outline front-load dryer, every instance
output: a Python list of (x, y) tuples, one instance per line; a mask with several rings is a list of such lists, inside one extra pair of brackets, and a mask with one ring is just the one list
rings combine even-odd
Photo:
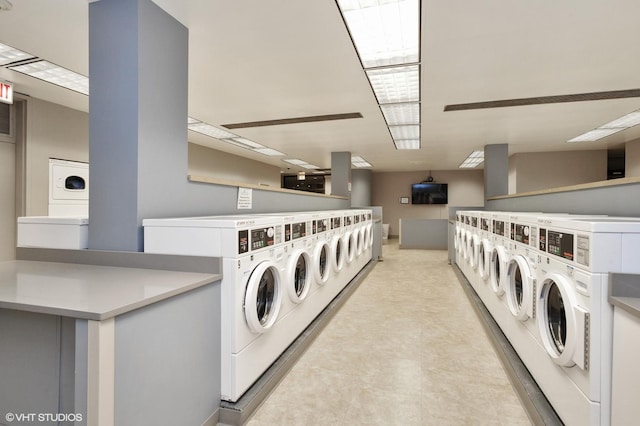
[(145, 243), (145, 252), (155, 253), (218, 257), (222, 258), (223, 274), (221, 285), (221, 393), (223, 400), (237, 401), (243, 394), (282, 353), (307, 325), (301, 326), (296, 320), (286, 321), (279, 314), (285, 291), (282, 274), (284, 267), (283, 222), (281, 217), (258, 216), (213, 216), (204, 217), (143, 220)]
[(491, 255), (493, 248), (493, 234), (492, 227), (491, 212), (483, 212), (485, 211), (479, 213), (479, 231), (480, 245), (478, 261), (478, 274), (480, 278), (478, 284), (484, 288), (489, 285), (489, 281), (491, 266)]
[(538, 220), (540, 239), (545, 244), (539, 246), (541, 259), (538, 268), (538, 293), (536, 305), (536, 318), (540, 340), (539, 350), (521, 357), (541, 389), (564, 423), (570, 425), (609, 425), (611, 410), (611, 390), (613, 314), (608, 298), (610, 273), (640, 273), (637, 250), (640, 245), (640, 218), (611, 218), (543, 217)]
[(49, 193), (48, 216), (56, 216), (88, 217), (89, 211), (89, 163), (49, 158)]

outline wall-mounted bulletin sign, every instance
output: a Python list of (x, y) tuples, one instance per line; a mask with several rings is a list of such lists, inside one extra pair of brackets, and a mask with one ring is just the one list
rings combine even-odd
[(409, 204), (409, 197), (400, 197), (400, 204)]

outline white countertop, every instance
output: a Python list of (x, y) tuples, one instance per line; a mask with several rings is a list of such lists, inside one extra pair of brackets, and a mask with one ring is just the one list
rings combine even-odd
[(9, 261), (0, 263), (0, 308), (42, 313), (63, 316), (93, 320), (104, 320), (177, 295), (222, 279), (220, 275), (207, 273), (182, 272), (133, 268), (32, 261)]

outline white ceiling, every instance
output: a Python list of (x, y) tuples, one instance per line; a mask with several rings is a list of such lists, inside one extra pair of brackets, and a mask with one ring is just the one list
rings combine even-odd
[[(570, 144), (565, 141), (640, 107), (640, 98), (566, 103), (448, 112), (443, 112), (444, 105), (640, 88), (640, 56), (638, 52), (640, 4), (637, 0), (548, 0), (526, 1), (500, 0), (422, 0), (421, 57), (421, 150), (396, 151), (380, 110), (334, 0), (154, 0), (157, 4), (189, 28), (189, 115), (214, 125), (357, 112), (364, 118), (237, 129), (234, 133), (287, 154), (286, 158), (296, 158), (329, 169), (331, 152), (349, 151), (368, 160), (376, 171), (455, 170), (472, 150), (480, 150), (487, 144), (509, 143), (509, 153), (619, 148), (626, 141), (640, 138), (640, 125), (596, 142)], [(88, 76), (88, 0), (12, 0), (13, 10), (0, 13), (0, 41)], [(89, 110), (87, 97), (13, 72), (0, 67), (0, 78), (14, 82), (16, 91), (85, 111)], [(280, 158), (268, 157), (190, 132), (190, 141), (297, 171)]]

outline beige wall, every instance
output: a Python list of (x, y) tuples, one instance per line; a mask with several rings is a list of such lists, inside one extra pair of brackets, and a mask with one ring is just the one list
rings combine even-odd
[(522, 153), (511, 155), (509, 162), (510, 178), (509, 189), (517, 193), (578, 184), (607, 180), (607, 150), (593, 150), (587, 151), (545, 152), (537, 153)]
[(0, 140), (0, 261), (12, 260), (15, 259), (15, 244), (16, 240), (15, 231), (15, 162), (15, 144)]
[(640, 177), (640, 139), (625, 143), (625, 177)]
[(89, 122), (87, 113), (68, 108), (37, 99), (31, 98), (27, 102), (26, 181), (26, 215), (48, 215), (48, 159), (52, 158), (88, 162), (88, 154)]
[(255, 161), (212, 149), (197, 144), (189, 143), (189, 174), (194, 175), (269, 186), (280, 188), (281, 184), (280, 169), (279, 167)]
[(438, 171), (431, 173), (435, 181), (448, 184), (448, 205), (422, 205), (400, 204), (400, 197), (411, 197), (411, 184), (421, 182), (427, 178), (428, 172), (396, 172), (372, 173), (371, 195), (372, 199), (371, 205), (383, 207), (383, 222), (389, 224), (389, 234), (396, 237), (399, 233), (399, 219), (406, 218), (448, 219), (448, 207), (462, 206), (467, 207), (482, 207), (484, 203), (484, 179), (483, 170), (461, 170), (459, 171)]

